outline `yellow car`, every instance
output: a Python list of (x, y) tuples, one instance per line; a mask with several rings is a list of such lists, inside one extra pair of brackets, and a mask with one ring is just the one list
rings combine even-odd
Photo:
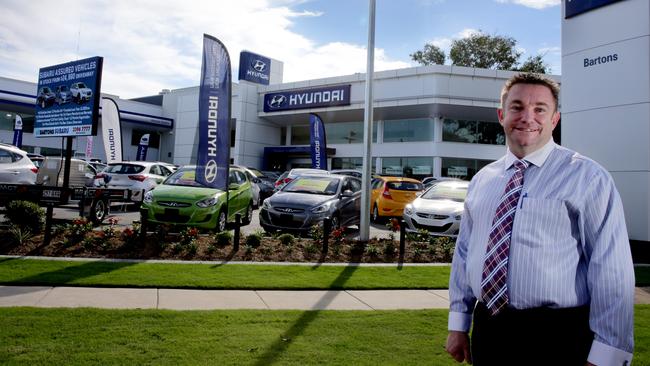
[(423, 184), (419, 181), (411, 178), (382, 176), (374, 179), (371, 184), (372, 191), (371, 194), (371, 220), (376, 223), (383, 218), (390, 217), (401, 217), (405, 206), (416, 198), (416, 194), (423, 190)]

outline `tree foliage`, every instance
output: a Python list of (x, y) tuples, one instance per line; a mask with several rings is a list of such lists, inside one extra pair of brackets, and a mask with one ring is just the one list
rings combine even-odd
[(542, 74), (546, 74), (550, 72), (549, 66), (543, 60), (543, 55), (539, 54), (535, 56), (531, 56), (516, 70), (518, 71)]
[(430, 44), (425, 44), (424, 48), (423, 50), (419, 50), (412, 54), (410, 54), (411, 59), (425, 66), (438, 64), (443, 65), (445, 61), (445, 54), (443, 50), (437, 46)]
[[(448, 56), (452, 65), (490, 69), (510, 70), (545, 74), (550, 72), (550, 68), (543, 60), (543, 55), (530, 56), (520, 66), (519, 61), (522, 53), (516, 49), (517, 42), (514, 38), (500, 35), (490, 35), (479, 32), (473, 34), (466, 38), (453, 40)], [(410, 54), (411, 59), (422, 65), (444, 64), (446, 58), (443, 50), (433, 44), (425, 44), (423, 49)]]
[(466, 38), (455, 40), (452, 43), (449, 55), (453, 65), (491, 69), (511, 70), (515, 68), (521, 53), (516, 50), (516, 39), (509, 37), (494, 35), (494, 36), (481, 33), (474, 33)]

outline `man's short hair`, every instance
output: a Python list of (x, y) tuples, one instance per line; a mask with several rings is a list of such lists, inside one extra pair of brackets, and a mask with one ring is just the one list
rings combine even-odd
[(555, 102), (555, 110), (557, 111), (559, 104), (559, 98), (560, 86), (556, 81), (542, 74), (528, 73), (518, 73), (507, 80), (502, 89), (500, 99), (502, 108), (505, 108), (504, 104), (510, 89), (517, 84), (526, 84), (541, 85), (546, 86), (550, 90)]

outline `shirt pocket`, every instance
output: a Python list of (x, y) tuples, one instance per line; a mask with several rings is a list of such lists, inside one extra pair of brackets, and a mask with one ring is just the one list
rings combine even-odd
[(571, 237), (571, 219), (566, 202), (562, 200), (522, 197), (515, 215), (515, 219), (513, 224), (512, 241), (514, 243), (530, 247), (546, 247), (561, 246), (567, 239)]

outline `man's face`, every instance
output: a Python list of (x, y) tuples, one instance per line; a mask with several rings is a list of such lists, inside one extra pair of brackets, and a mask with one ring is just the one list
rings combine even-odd
[(502, 108), (497, 110), (499, 121), (504, 129), (509, 149), (517, 158), (522, 158), (544, 146), (552, 138), (552, 132), (560, 118), (560, 114), (556, 110), (554, 98), (549, 88), (543, 85), (531, 84), (515, 84), (510, 90)]

